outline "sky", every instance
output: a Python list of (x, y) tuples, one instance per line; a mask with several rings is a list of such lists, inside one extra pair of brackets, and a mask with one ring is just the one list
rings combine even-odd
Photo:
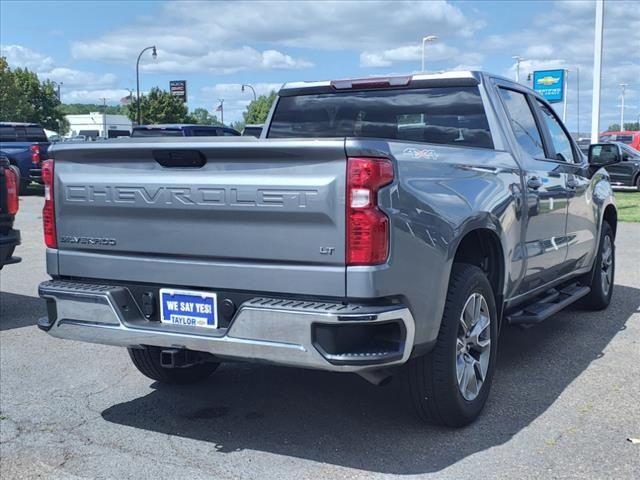
[[(566, 0), (550, 1), (359, 1), (239, 2), (187, 1), (32, 1), (0, 0), (0, 55), (7, 57), (10, 67), (26, 67), (38, 73), (40, 78), (62, 83), (61, 92), (64, 103), (101, 103), (116, 104), (136, 86), (135, 64), (139, 52), (147, 46), (157, 45), (157, 60), (147, 51), (140, 61), (140, 86), (142, 93), (156, 86), (168, 90), (170, 80), (187, 80), (188, 108), (204, 107), (212, 113), (223, 97), (226, 123), (238, 120), (253, 97), (250, 90), (241, 91), (241, 84), (251, 84), (259, 95), (279, 88), (284, 82), (416, 73), (421, 70), (421, 38), (431, 34), (438, 38), (426, 45), (426, 71), (479, 69), (514, 79), (516, 66), (513, 56), (520, 55), (521, 82), (526, 83), (529, 72), (549, 68), (569, 69), (567, 117), (566, 122), (570, 131), (590, 132), (595, 5), (593, 1)], [(635, 1), (605, 0), (601, 117), (602, 128), (620, 121), (621, 83), (627, 83), (625, 97), (625, 122), (636, 121), (640, 112), (640, 9)]]

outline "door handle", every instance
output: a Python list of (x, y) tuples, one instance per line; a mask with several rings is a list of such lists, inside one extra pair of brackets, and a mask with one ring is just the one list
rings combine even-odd
[(527, 182), (527, 187), (532, 190), (537, 190), (541, 187), (542, 187), (543, 183), (540, 177), (533, 176), (535, 177), (530, 177)]

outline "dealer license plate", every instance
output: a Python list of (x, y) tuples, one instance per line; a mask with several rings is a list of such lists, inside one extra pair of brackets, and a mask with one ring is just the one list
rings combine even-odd
[(217, 310), (217, 297), (215, 293), (194, 291), (178, 290), (165, 288), (160, 290), (160, 300), (161, 322), (176, 325), (216, 329), (218, 327)]

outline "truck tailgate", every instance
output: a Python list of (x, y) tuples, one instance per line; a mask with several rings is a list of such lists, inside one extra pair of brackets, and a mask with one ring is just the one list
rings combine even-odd
[[(93, 145), (68, 145), (54, 148), (55, 182), (54, 188), (58, 245), (58, 273), (70, 276), (242, 290), (336, 296), (345, 296), (345, 140), (299, 141), (242, 141), (221, 139), (201, 141), (185, 138), (112, 141)], [(203, 166), (183, 166), (192, 163)]]

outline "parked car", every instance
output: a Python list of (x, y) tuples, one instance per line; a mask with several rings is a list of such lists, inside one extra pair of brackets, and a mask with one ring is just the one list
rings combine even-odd
[(184, 136), (188, 137), (195, 136), (239, 136), (240, 133), (231, 128), (221, 126), (192, 124), (158, 124), (154, 125), (135, 126), (130, 137), (179, 137)]
[(0, 155), (0, 271), (5, 265), (17, 263), (22, 260), (18, 257), (13, 255), (16, 247), (20, 244), (20, 231), (13, 229), (14, 219), (19, 209), (19, 176), (17, 171), (17, 167), (11, 165), (9, 159)]
[(17, 167), (17, 171), (19, 175), (19, 190), (21, 194), (26, 193), (29, 185), (33, 181), (41, 184), (40, 171), (40, 165), (43, 158), (45, 158), (50, 144), (42, 127), (37, 123), (0, 122), (0, 153), (8, 158), (11, 164)]
[(243, 130), (241, 135), (245, 136), (252, 136), (258, 138), (260, 138), (263, 129), (263, 125), (261, 124), (250, 124), (245, 126)]
[(599, 141), (602, 142), (619, 142), (624, 143), (628, 145), (636, 150), (640, 150), (640, 131), (618, 131), (616, 132), (612, 131), (610, 132), (605, 132), (600, 134)]
[(609, 142), (618, 145), (622, 153), (622, 161), (610, 166), (606, 169), (610, 175), (610, 180), (612, 185), (634, 187), (640, 192), (640, 152), (623, 143), (617, 142)]
[[(606, 168), (610, 175), (610, 181), (612, 185), (636, 187), (640, 192), (640, 151), (634, 149), (628, 145), (620, 142), (606, 142), (618, 145), (622, 154), (622, 161)], [(591, 145), (589, 139), (581, 139), (577, 142), (581, 151), (587, 156)]]
[(601, 168), (621, 160), (618, 145), (600, 144), (587, 161), (548, 102), (520, 83), (481, 72), (448, 72), (443, 74), (286, 84), (280, 91), (266, 127), (268, 141), (211, 142), (194, 138), (152, 142), (130, 140), (53, 147), (53, 161), (44, 162), (49, 193), (43, 213), (49, 280), (38, 289), (50, 307), (38, 327), (57, 337), (126, 347), (134, 364), (143, 374), (159, 382), (190, 383), (205, 379), (225, 360), (244, 360), (340, 372), (353, 372), (378, 385), (405, 368), (410, 394), (420, 416), (435, 423), (461, 427), (477, 418), (486, 402), (496, 365), (499, 331), (506, 325), (537, 324), (580, 299), (588, 309), (605, 309), (613, 292), (617, 214), (608, 174)]

